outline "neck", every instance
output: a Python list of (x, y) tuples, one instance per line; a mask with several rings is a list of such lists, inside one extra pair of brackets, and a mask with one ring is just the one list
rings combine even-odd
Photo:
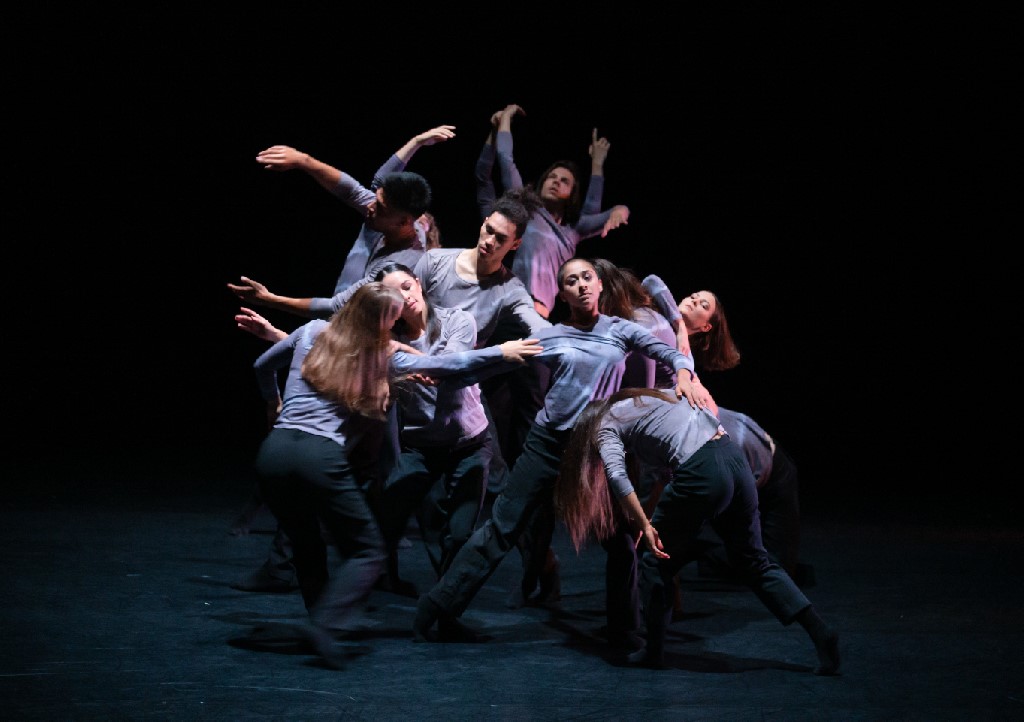
[(481, 274), (486, 274), (486, 272), (480, 264), (480, 257), (475, 248), (468, 248), (459, 255), (455, 262), (455, 269), (464, 279), (475, 280), (479, 279)]
[(410, 340), (418, 339), (425, 331), (427, 320), (427, 312), (425, 307), (423, 312), (410, 322), (410, 320), (405, 319), (406, 323), (407, 335)]
[(414, 229), (407, 227), (403, 227), (402, 229), (383, 236), (384, 244), (388, 246), (397, 246), (409, 243), (416, 235)]
[(545, 201), (544, 206), (547, 211), (557, 223), (561, 224), (564, 212), (564, 204), (560, 201)]
[(471, 261), (476, 271), (477, 277), (487, 276), (498, 270), (502, 264), (502, 259), (495, 256), (491, 256), (481, 257), (474, 248)]
[(578, 309), (572, 308), (570, 314), (569, 325), (580, 328), (588, 328), (594, 325), (599, 317), (599, 313), (597, 309)]

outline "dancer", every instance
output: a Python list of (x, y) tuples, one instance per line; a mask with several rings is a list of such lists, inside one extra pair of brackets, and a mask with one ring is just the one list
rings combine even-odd
[[(750, 588), (784, 626), (798, 621), (813, 641), (819, 660), (814, 674), (835, 675), (841, 666), (837, 632), (824, 622), (794, 582), (766, 553), (762, 543), (755, 482), (744, 455), (723, 429), (711, 407), (693, 408), (656, 389), (623, 389), (607, 398), (593, 401), (581, 412), (566, 447), (555, 492), (556, 504), (567, 525), (573, 544), (578, 551), (592, 533), (600, 539), (609, 536), (616, 525), (616, 504), (644, 550), (641, 566), (641, 585), (647, 628), (646, 646), (628, 656), (630, 662), (655, 668), (665, 667), (665, 636), (671, 617), (671, 592), (675, 575), (697, 552), (696, 538), (702, 526), (715, 519), (731, 559)], [(672, 481), (664, 490), (649, 522), (630, 480), (626, 454), (652, 465), (660, 464), (672, 469)]]
[[(530, 359), (532, 363), (541, 363), (548, 369), (552, 383), (505, 487), (494, 502), (491, 518), (485, 522), (462, 548), (440, 581), (419, 600), (412, 630), (417, 641), (435, 640), (432, 628), (441, 616), (459, 617), (516, 542), (539, 505), (552, 505), (552, 491), (562, 452), (576, 417), (590, 399), (606, 397), (619, 388), (626, 354), (636, 348), (669, 364), (679, 372), (676, 393), (696, 406), (707, 405), (707, 391), (691, 382), (692, 360), (656, 338), (633, 321), (601, 315), (597, 308), (602, 285), (592, 264), (584, 259), (571, 259), (559, 269), (558, 278), (561, 296), (570, 308), (570, 318), (536, 334), (546, 351)], [(544, 558), (551, 541), (551, 528), (545, 534), (535, 533), (536, 543), (530, 553), (536, 558)]]
[[(355, 471), (362, 461), (351, 456), (369, 430), (383, 421), (391, 394), (389, 381), (404, 374), (420, 373), (438, 377), (473, 372), (502, 361), (508, 367), (542, 350), (533, 340), (507, 342), (498, 347), (438, 356), (418, 356), (394, 348), (389, 334), (405, 303), (400, 293), (379, 283), (366, 284), (330, 322), (313, 319), (261, 354), (254, 365), (262, 396), (277, 419), (258, 452), (255, 465), (262, 497), (292, 543), (297, 580), (311, 621), (298, 630), (329, 667), (342, 668), (344, 653), (336, 645), (337, 637), (348, 633), (363, 612), (362, 607), (385, 562), (385, 543)], [(328, 575), (326, 547), (320, 527), (326, 529), (344, 561), (332, 575)], [(289, 368), (282, 399), (277, 380), (278, 370)]]
[(310, 176), (323, 188), (361, 214), (366, 219), (349, 251), (333, 292), (340, 293), (356, 281), (375, 272), (374, 264), (386, 257), (412, 266), (427, 244), (427, 226), (423, 217), (430, 207), (432, 189), (423, 177), (405, 170), (413, 155), (421, 148), (449, 140), (455, 136), (455, 125), (442, 125), (416, 135), (389, 157), (376, 172), (369, 188), (364, 187), (350, 175), (288, 145), (274, 145), (260, 152), (255, 158), (266, 170), (282, 172), (298, 169)]
[[(532, 210), (539, 203), (529, 190), (506, 192), (495, 204), (492, 212), (481, 225), (477, 242), (472, 248), (440, 248), (424, 253), (414, 269), (425, 299), (433, 306), (466, 311), (477, 323), (477, 347), (492, 345), (491, 336), (500, 323), (518, 328), (517, 337), (533, 336), (551, 324), (537, 313), (523, 285), (502, 262), (506, 254), (519, 246)], [(253, 311), (245, 308), (234, 318), (238, 327), (273, 343), (286, 335)], [(363, 279), (353, 284), (345, 291), (330, 298), (306, 299), (305, 307), (318, 315), (328, 316), (338, 312), (367, 280)], [(290, 553), (284, 536), (277, 535), (266, 563), (255, 573), (263, 577), (268, 569), (281, 578), (288, 574)], [(294, 307), (294, 298), (278, 304), (281, 297), (272, 293), (262, 284), (252, 281), (252, 292), (236, 293), (240, 298), (265, 306), (286, 310)], [(504, 479), (493, 479), (493, 463), (488, 472), (488, 489), (504, 484)], [(387, 478), (390, 472), (381, 470), (381, 478)], [(496, 447), (492, 440), (489, 445), (493, 455)], [(397, 426), (391, 435), (399, 436)]]

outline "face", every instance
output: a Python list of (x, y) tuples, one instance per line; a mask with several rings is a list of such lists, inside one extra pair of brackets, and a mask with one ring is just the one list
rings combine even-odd
[(581, 310), (593, 313), (597, 312), (598, 302), (603, 286), (594, 267), (589, 262), (579, 259), (575, 259), (568, 262), (563, 269), (560, 296), (573, 310)]
[(698, 291), (684, 298), (679, 305), (679, 310), (683, 318), (684, 323), (689, 333), (707, 332), (711, 329), (712, 325), (709, 321), (715, 312), (717, 307), (715, 295), (708, 291)]
[(567, 201), (570, 196), (575, 184), (575, 179), (572, 173), (568, 169), (556, 167), (545, 178), (542, 185), (540, 195), (543, 200)]
[(384, 276), (380, 282), (385, 286), (397, 290), (402, 296), (404, 303), (401, 313), (402, 318), (409, 322), (415, 322), (420, 319), (424, 308), (424, 302), (420, 283), (415, 277), (402, 271), (395, 271)]
[(500, 213), (496, 212), (486, 218), (481, 227), (477, 246), (477, 250), (481, 257), (492, 257), (501, 260), (509, 252), (519, 247), (521, 240), (515, 238), (516, 226), (505, 216)]
[(409, 220), (409, 214), (389, 206), (382, 188), (377, 188), (375, 200), (371, 202), (367, 209), (366, 225), (370, 229), (387, 235), (401, 229)]

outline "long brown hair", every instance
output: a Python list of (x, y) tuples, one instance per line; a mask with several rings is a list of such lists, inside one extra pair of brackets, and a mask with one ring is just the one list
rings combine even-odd
[(377, 282), (371, 282), (359, 288), (317, 337), (302, 364), (302, 376), (316, 391), (356, 412), (375, 419), (384, 419), (389, 397), (390, 330), (401, 312), (403, 301), (400, 293)]
[(689, 336), (690, 345), (695, 365), (699, 369), (711, 371), (721, 371), (731, 369), (739, 364), (741, 356), (730, 332), (724, 307), (719, 296), (709, 291), (715, 298), (715, 311), (708, 320), (711, 325), (710, 331), (694, 333)]
[(592, 258), (590, 260), (602, 281), (603, 290), (599, 299), (599, 311), (607, 316), (617, 316), (630, 320), (634, 319), (635, 309), (642, 307), (656, 309), (650, 294), (643, 286), (641, 282), (630, 269), (620, 267), (605, 258)]
[(605, 416), (613, 404), (623, 399), (634, 398), (637, 405), (643, 404), (643, 397), (654, 397), (673, 402), (675, 398), (658, 390), (637, 388), (623, 388), (605, 399), (591, 400), (577, 419), (562, 457), (560, 472), (554, 488), (555, 507), (565, 524), (574, 547), (579, 553), (592, 533), (600, 541), (612, 536), (618, 522), (618, 505), (609, 488), (604, 465), (599, 450), (597, 433)]

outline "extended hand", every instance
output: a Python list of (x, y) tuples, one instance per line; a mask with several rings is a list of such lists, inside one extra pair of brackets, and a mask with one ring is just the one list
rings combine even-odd
[(613, 207), (607, 221), (606, 221), (602, 231), (602, 237), (606, 236), (608, 232), (622, 225), (628, 224), (630, 212), (627, 206), (623, 205), (618, 205)]
[(285, 171), (300, 167), (307, 155), (292, 147), (284, 145), (274, 145), (260, 152), (256, 157), (256, 161), (264, 166), (266, 170)]
[(592, 140), (588, 149), (593, 164), (599, 167), (603, 167), (605, 161), (610, 147), (610, 142), (604, 137), (598, 137), (597, 130), (595, 127), (592, 131)]
[(263, 340), (274, 343), (288, 335), (275, 327), (264, 317), (249, 308), (241, 307), (240, 312), (234, 316), (237, 328), (246, 331)]
[(429, 146), (455, 137), (455, 125), (442, 125), (427, 131), (416, 136), (414, 140), (419, 146)]
[(544, 348), (538, 344), (538, 339), (521, 339), (506, 341), (500, 345), (504, 360), (524, 363), (527, 358), (539, 354)]
[(686, 398), (692, 408), (708, 408), (713, 402), (711, 395), (701, 384), (692, 382), (690, 380), (688, 371), (680, 370), (677, 374), (676, 394), (678, 399)]
[(525, 110), (517, 104), (510, 104), (493, 113), (490, 120), (493, 128), (498, 129), (503, 119), (507, 119), (510, 126), (511, 120), (515, 115), (526, 115)]
[(228, 283), (227, 286), (237, 297), (243, 300), (247, 300), (262, 305), (269, 299), (271, 295), (266, 286), (260, 282), (241, 276), (239, 284)]

